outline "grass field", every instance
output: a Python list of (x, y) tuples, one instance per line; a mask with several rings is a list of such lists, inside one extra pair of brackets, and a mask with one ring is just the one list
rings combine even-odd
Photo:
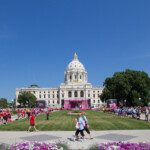
[[(132, 119), (133, 118), (121, 118), (117, 116), (112, 114), (108, 114), (101, 112), (89, 110), (88, 110), (84, 112), (88, 113), (87, 114), (87, 118), (90, 126), (90, 130), (117, 130), (136, 129), (150, 129), (150, 123), (145, 121)], [(66, 113), (69, 111), (57, 111), (59, 112), (54, 112), (50, 114), (49, 120), (46, 120), (46, 115), (44, 114), (37, 116), (35, 122), (37, 129), (41, 131), (75, 131), (75, 121), (76, 116), (71, 116)], [(5, 125), (0, 125), (0, 131), (26, 131), (29, 125), (29, 120), (25, 119), (20, 119), (22, 120), (14, 121)]]

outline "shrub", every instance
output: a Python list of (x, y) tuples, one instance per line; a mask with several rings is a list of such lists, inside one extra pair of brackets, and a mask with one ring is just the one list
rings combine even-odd
[(80, 110), (73, 110), (73, 113), (80, 113)]

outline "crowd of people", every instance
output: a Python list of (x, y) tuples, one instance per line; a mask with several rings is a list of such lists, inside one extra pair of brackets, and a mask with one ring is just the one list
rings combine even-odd
[(44, 112), (40, 109), (36, 108), (27, 108), (25, 109), (19, 109), (17, 110), (18, 118), (18, 119), (22, 118), (22, 119), (26, 117), (29, 119), (31, 114), (37, 115), (42, 112)]
[(126, 117), (131, 116), (133, 118), (141, 120), (139, 119), (141, 119), (141, 115), (142, 113), (145, 114), (145, 120), (148, 121), (149, 121), (149, 109), (150, 111), (149, 107), (146, 107), (144, 108), (140, 106), (136, 107), (125, 107), (122, 106), (118, 107), (109, 109), (111, 108), (108, 109), (106, 108), (101, 109), (105, 112), (117, 114), (119, 117)]
[(37, 115), (40, 113), (44, 112), (44, 110), (36, 108), (23, 108), (19, 109), (15, 109), (13, 112), (12, 109), (4, 109), (0, 110), (0, 124), (7, 124), (7, 122), (12, 122), (12, 114), (16, 115), (17, 112), (17, 118), (16, 116), (15, 120), (23, 119), (25, 118), (30, 119), (30, 115), (32, 114)]
[(11, 115), (12, 115), (11, 111), (7, 110), (2, 110), (4, 111), (0, 111), (0, 124), (7, 124), (7, 122), (11, 122)]
[(3, 124), (7, 124), (7, 122), (12, 122), (12, 115), (14, 112), (15, 119), (13, 120), (25, 119), (26, 117), (29, 121), (30, 119), (30, 124), (28, 130), (26, 131), (30, 131), (31, 127), (32, 127), (36, 130), (34, 131), (38, 131), (35, 126), (35, 116), (37, 116), (39, 114), (46, 114), (46, 120), (49, 120), (49, 115), (52, 110), (53, 112), (53, 109), (49, 109), (47, 108), (43, 109), (37, 108), (17, 108), (17, 110), (16, 108), (13, 112), (12, 109), (4, 109), (0, 110), (0, 125)]

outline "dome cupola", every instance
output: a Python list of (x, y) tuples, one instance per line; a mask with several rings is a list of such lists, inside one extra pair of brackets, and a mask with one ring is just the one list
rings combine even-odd
[(70, 70), (74, 71), (72, 70), (78, 70), (85, 71), (85, 69), (83, 65), (78, 59), (78, 57), (76, 53), (74, 55), (74, 60), (73, 58), (72, 62), (70, 62), (68, 66), (66, 71), (72, 71)]
[(83, 82), (87, 82), (87, 73), (85, 69), (83, 64), (78, 60), (78, 57), (76, 53), (75, 52), (73, 60), (71, 61), (67, 67), (65, 74), (65, 83), (70, 83), (70, 82), (72, 83), (77, 82), (75, 83), (81, 82), (79, 83)]

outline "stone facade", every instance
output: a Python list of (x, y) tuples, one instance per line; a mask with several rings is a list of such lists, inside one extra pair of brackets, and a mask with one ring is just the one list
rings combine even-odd
[(87, 73), (82, 63), (79, 61), (77, 56), (75, 52), (74, 59), (69, 64), (64, 74), (64, 83), (61, 83), (59, 88), (41, 88), (36, 85), (32, 85), (31, 87), (27, 88), (16, 88), (16, 100), (18, 97), (18, 95), (24, 91), (26, 91), (30, 92), (36, 96), (37, 100), (43, 100), (47, 101), (47, 105), (50, 107), (59, 108), (64, 107), (64, 101), (67, 100), (89, 100), (90, 102), (91, 107), (99, 107), (103, 105), (102, 101), (100, 100), (99, 95), (102, 93), (103, 87), (92, 87), (92, 84), (87, 82)]

